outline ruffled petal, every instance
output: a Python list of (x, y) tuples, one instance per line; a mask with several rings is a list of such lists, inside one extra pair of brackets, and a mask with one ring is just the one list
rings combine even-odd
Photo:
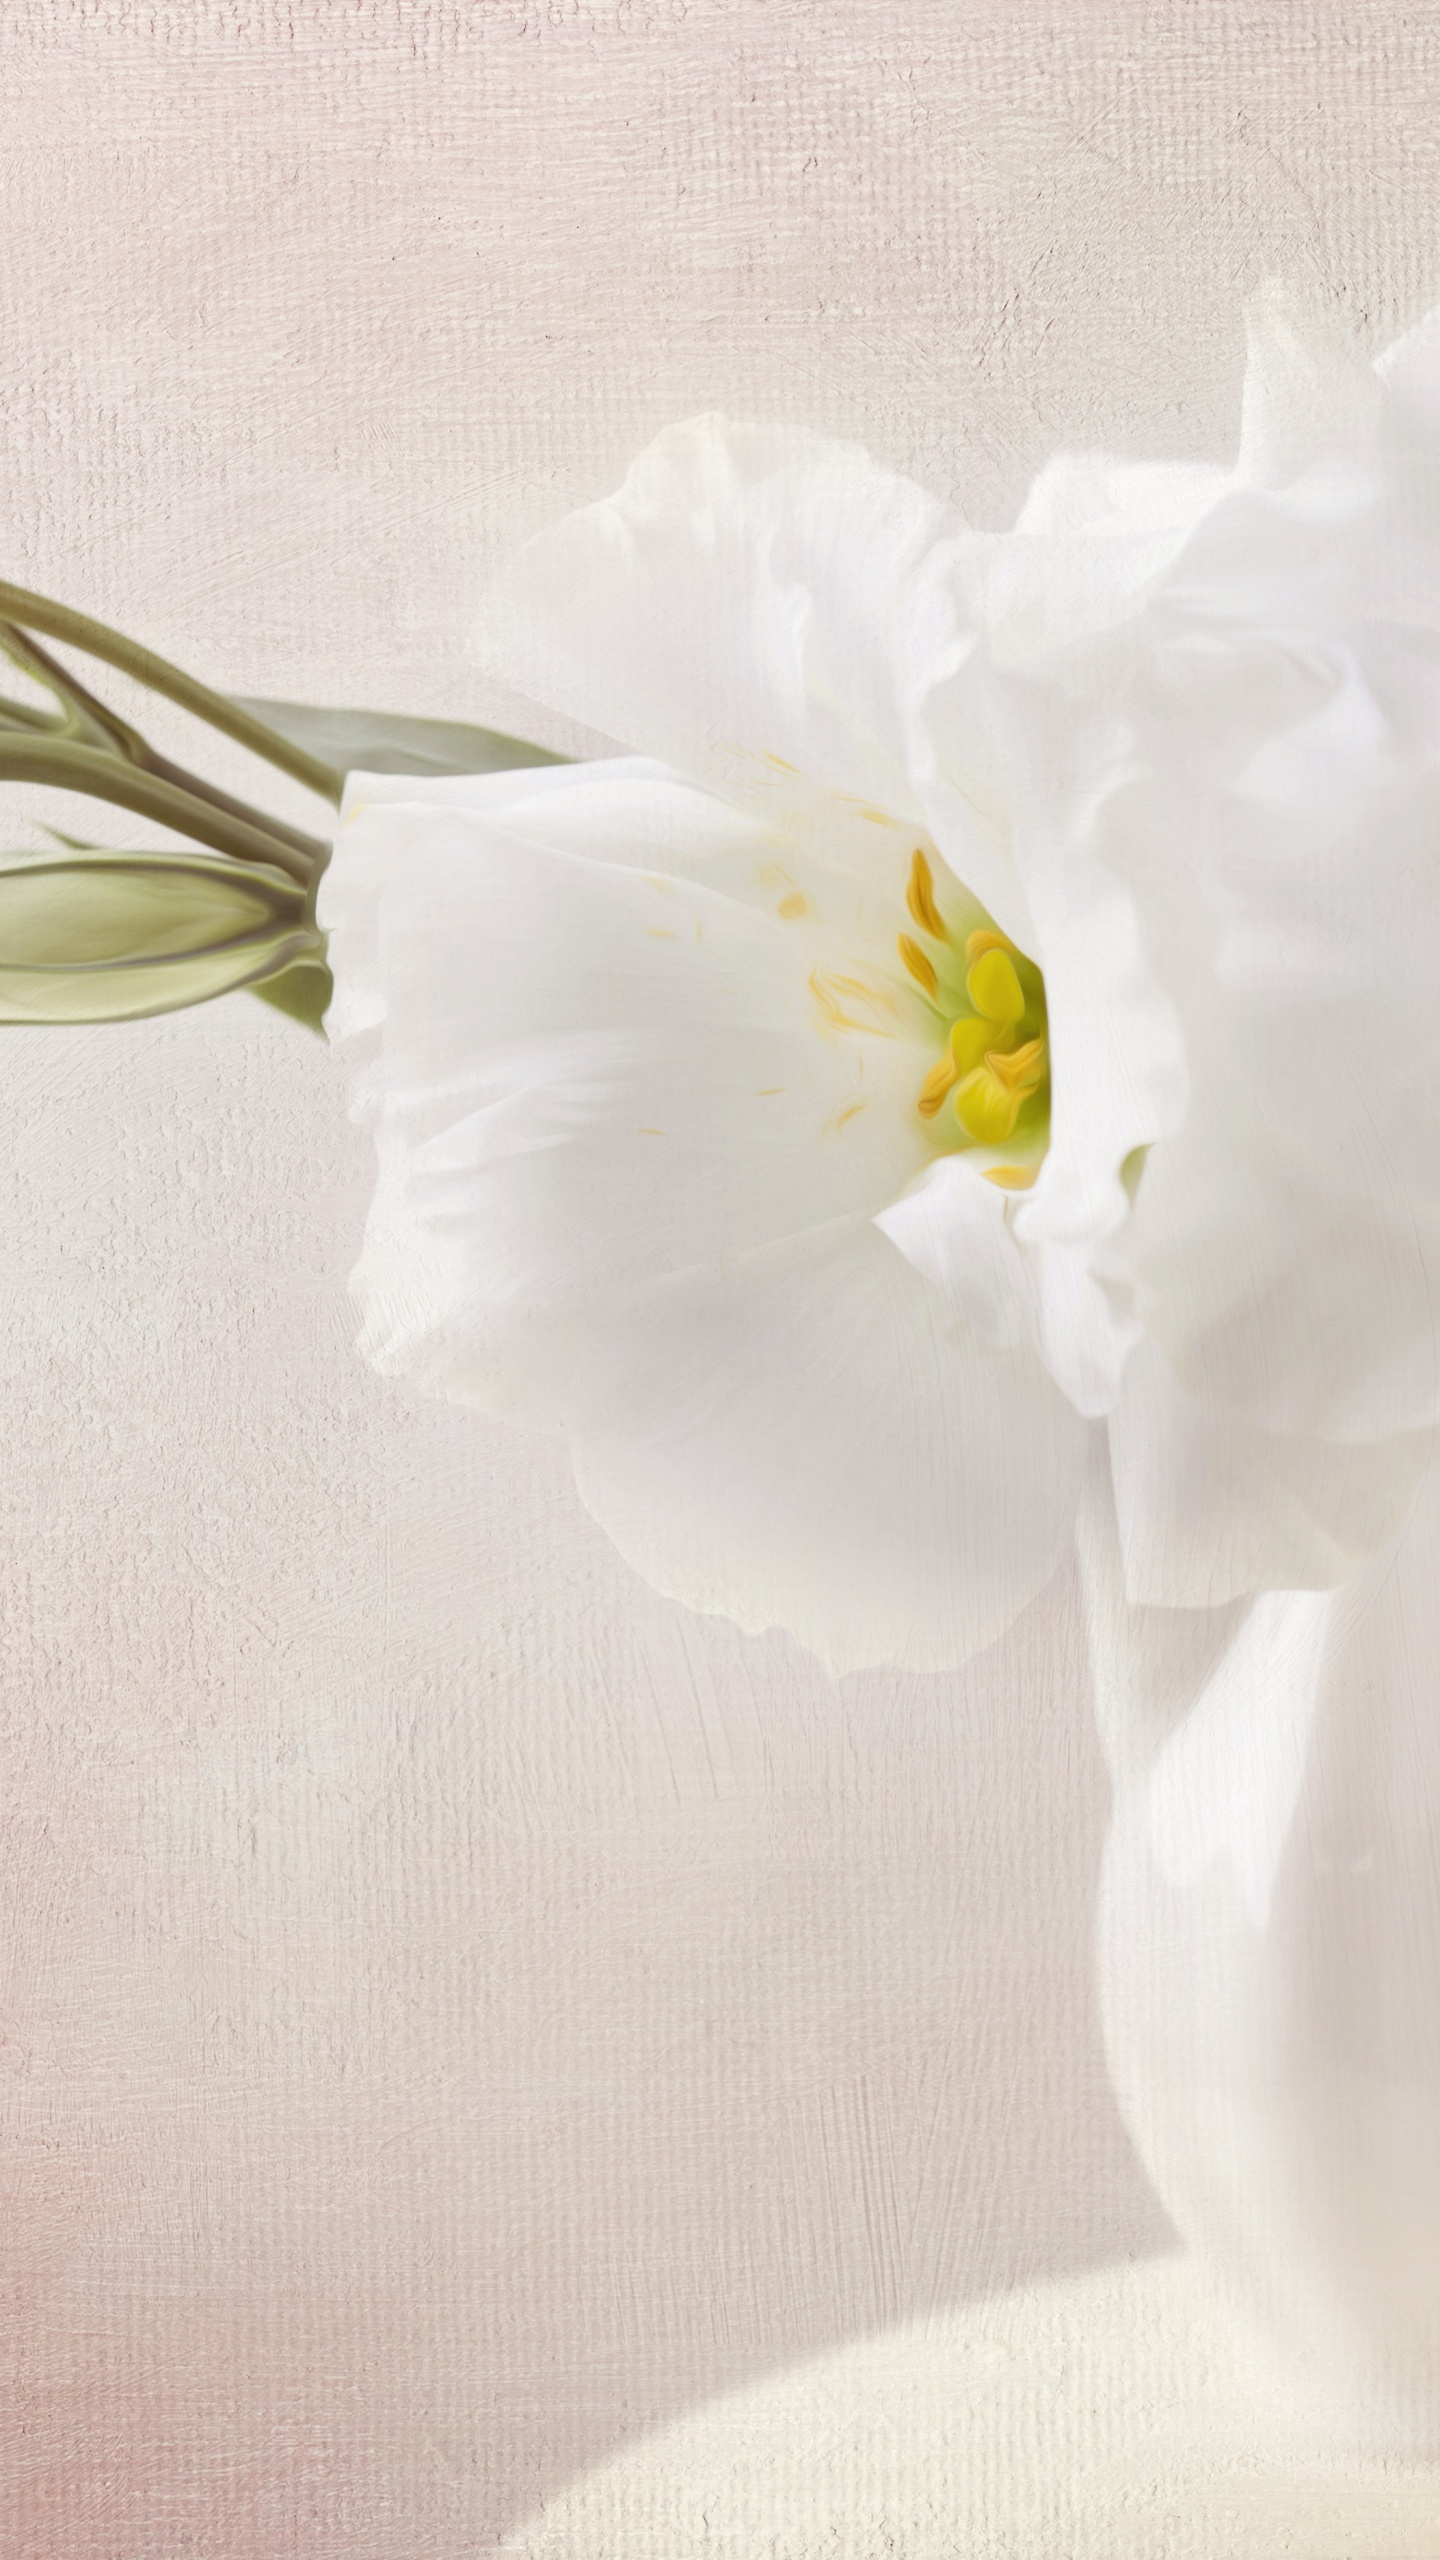
[(1253, 488), (1275, 491), (1286, 488), (1314, 471), (1328, 472), (1336, 466), (1368, 465), (1377, 453), (1383, 426), (1384, 390), (1376, 368), (1364, 359), (1341, 331), (1279, 281), (1273, 281), (1253, 296), (1245, 311), (1247, 350), (1236, 479)]
[[(1131, 776), (1134, 738), (1112, 718), (993, 669), (970, 668), (926, 705), (924, 720), (937, 739), (962, 731), (973, 763), (983, 741), (994, 797), (1008, 807), (1007, 829), (1017, 887), (1018, 922), (1005, 924), (1045, 973), (1051, 1079), (1049, 1146), (1035, 1186), (1010, 1205), (1009, 1228), (1030, 1265), (1027, 1282), (1047, 1363), (1078, 1409), (1093, 1416), (1109, 1410), (1137, 1330), (1132, 1291), (1104, 1262), (1103, 1249), (1131, 1214), (1126, 1169), (1134, 1158), (1183, 1126), (1191, 1089), (1184, 1022), (1156, 967), (1136, 880), (1111, 858), (1115, 807)], [(931, 806), (938, 838), (945, 814)]]
[(1099, 1255), (1101, 1275), (1123, 1288), (1190, 1391), (1271, 1432), (1382, 1440), (1426, 1423), (1437, 1411), (1436, 1305), (1440, 1303), (1440, 1032), (1432, 994), (1440, 974), (1440, 914), (1428, 885), (1440, 808), (1428, 636), (1268, 632), (1260, 622), (1236, 632), (1168, 631), (1157, 645), (1150, 692), (1136, 694), (1146, 770), (1114, 795), (1098, 833), (1108, 868), (1130, 891), (1152, 972), (1182, 1026), (1190, 1099), (1183, 1123), (1148, 1155), (1131, 1221)]
[(1078, 1414), (1098, 1419), (1111, 1410), (1139, 1327), (1104, 1290), (1085, 1248), (1022, 1243), (1019, 1231), (1020, 1200), (992, 1184), (966, 1155), (939, 1158), (916, 1177), (902, 1196), (879, 1213), (873, 1222), (933, 1287), (952, 1314), (975, 1327), (984, 1338), (1007, 1349), (1023, 1343), (1037, 1354)]
[(637, 459), (617, 495), (582, 509), (528, 543), (485, 598), (474, 649), (531, 697), (717, 788), (783, 812), (796, 778), (913, 826), (920, 818), (908, 744), (913, 697), (970, 648), (949, 585), (937, 575), (937, 545), (961, 528), (944, 503), (874, 464), (861, 449), (792, 430), (738, 426), (708, 415), (668, 429)]
[(1103, 453), (1058, 454), (1046, 463), (1032, 485), (1012, 532), (972, 539), (956, 549), (955, 574), (968, 610), (982, 632), (994, 664), (1014, 671), (1039, 670), (1131, 623), (1202, 521), (1231, 485), (1232, 474), (1214, 465), (1129, 462)]
[(867, 1222), (844, 1222), (742, 1258), (724, 1272), (685, 1274), (635, 1303), (596, 1337), (566, 1415), (578, 1486), (599, 1522), (649, 1581), (692, 1608), (727, 1614), (751, 1631), (785, 1626), (835, 1672), (888, 1662), (913, 1670), (949, 1669), (999, 1633), (1060, 1562), (1069, 1538), (1085, 1451), (1085, 1429), (1028, 1352), (1000, 1353), (971, 1328), (951, 1321), (939, 1297)]

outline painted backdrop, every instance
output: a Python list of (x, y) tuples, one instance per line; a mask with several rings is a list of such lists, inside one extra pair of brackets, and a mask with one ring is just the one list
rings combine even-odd
[[(1106, 1800), (1068, 1584), (959, 1680), (826, 1679), (792, 1645), (685, 1618), (630, 1577), (579, 1508), (560, 1451), (378, 1382), (352, 1356), (346, 1288), (370, 1181), (333, 1058), (298, 1029), (239, 997), (156, 1025), (5, 1035), (0, 1177), (0, 1894), (0, 2541), (39, 2560), (477, 2560), (565, 2482), (686, 2408), (844, 2342), (1168, 2245), (1105, 2088), (1089, 1974), (1089, 1913)], [(1269, 0), (76, 0), (9, 0), (0, 20), (0, 432), (4, 573), (121, 623), (225, 688), (527, 724), (526, 706), (479, 685), (461, 646), (486, 569), (536, 525), (607, 488), (662, 423), (705, 407), (841, 432), (998, 525), (1047, 451), (1068, 440), (1225, 457), (1236, 432), (1243, 295), (1279, 270), (1381, 345), (1440, 288), (1440, 6)], [(996, 2515), (1037, 2457), (1017, 2435)], [(844, 2436), (816, 2454), (845, 2506)]]

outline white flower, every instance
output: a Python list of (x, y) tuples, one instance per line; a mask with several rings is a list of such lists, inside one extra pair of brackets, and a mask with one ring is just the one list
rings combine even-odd
[(693, 1605), (792, 1629), (830, 1664), (950, 1665), (1003, 1627), (1065, 1552), (1081, 1476), (1107, 1433), (1131, 1595), (1182, 1606), (1340, 1578), (1395, 1526), (1433, 1419), (1440, 799), (1439, 495), (1427, 456), (1430, 341), (1417, 332), (1380, 369), (1307, 349), (1280, 309), (1257, 314), (1236, 470), (1062, 457), (1041, 474), (1013, 535), (987, 537), (850, 447), (703, 418), (659, 437), (617, 494), (532, 542), (487, 610), (482, 638), (515, 684), (640, 753), (437, 784), (355, 775), (320, 905), (338, 988), (329, 1027), (356, 1051), (356, 1109), (376, 1133), (380, 1179), (356, 1282), (369, 1358), (434, 1390), (566, 1432), (584, 1498), (642, 1572)]

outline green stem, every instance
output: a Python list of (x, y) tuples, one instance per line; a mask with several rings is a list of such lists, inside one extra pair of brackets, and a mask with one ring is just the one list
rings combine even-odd
[(301, 856), (309, 871), (319, 871), (328, 860), (330, 848), (326, 843), (266, 813), (261, 813), (150, 749), (144, 768), (154, 777), (206, 804), (221, 814), (261, 830), (289, 850)]
[[(254, 808), (158, 753), (141, 733), (86, 688), (75, 675), (19, 627), (0, 621), (0, 647), (26, 672), (49, 689), (64, 708), (60, 723), (37, 711), (23, 726), (83, 745), (98, 745), (101, 752), (112, 752), (136, 770), (146, 771), (218, 809), (221, 813), (274, 835), (313, 865), (323, 867), (329, 850), (321, 840)], [(24, 708), (0, 703), (0, 711)]]
[(161, 694), (338, 806), (344, 788), (344, 777), (146, 648), (96, 620), (33, 592), (0, 580), (0, 617), (71, 645), (123, 671), (151, 691)]
[(117, 804), (240, 861), (279, 870), (308, 891), (315, 874), (316, 864), (248, 817), (235, 817), (164, 777), (138, 770), (110, 754), (69, 740), (0, 736), (0, 778), (71, 790)]
[(54, 715), (29, 704), (23, 704), (7, 697), (0, 697), (0, 730), (18, 729), (22, 731), (55, 734), (58, 724)]
[(61, 705), (60, 728), (78, 743), (99, 746), (139, 765), (146, 761), (147, 745), (141, 734), (94, 695), (75, 675), (16, 624), (0, 620), (0, 647), (23, 672), (46, 687)]

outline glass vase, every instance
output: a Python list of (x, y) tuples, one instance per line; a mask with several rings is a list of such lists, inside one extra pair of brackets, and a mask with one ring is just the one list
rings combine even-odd
[(1440, 2444), (1440, 1470), (1433, 1469), (1395, 1547), (1333, 1593), (1277, 1592), (1208, 1612), (1127, 1609), (1107, 1495), (1094, 1495), (1081, 1525), (1081, 1563), (1097, 1713), (1115, 1790), (1099, 1900), (1098, 1965), (1109, 2070), (1131, 2136), (1181, 2236), (1210, 2264), (1297, 2397), (1365, 2438), (1400, 2448)]

